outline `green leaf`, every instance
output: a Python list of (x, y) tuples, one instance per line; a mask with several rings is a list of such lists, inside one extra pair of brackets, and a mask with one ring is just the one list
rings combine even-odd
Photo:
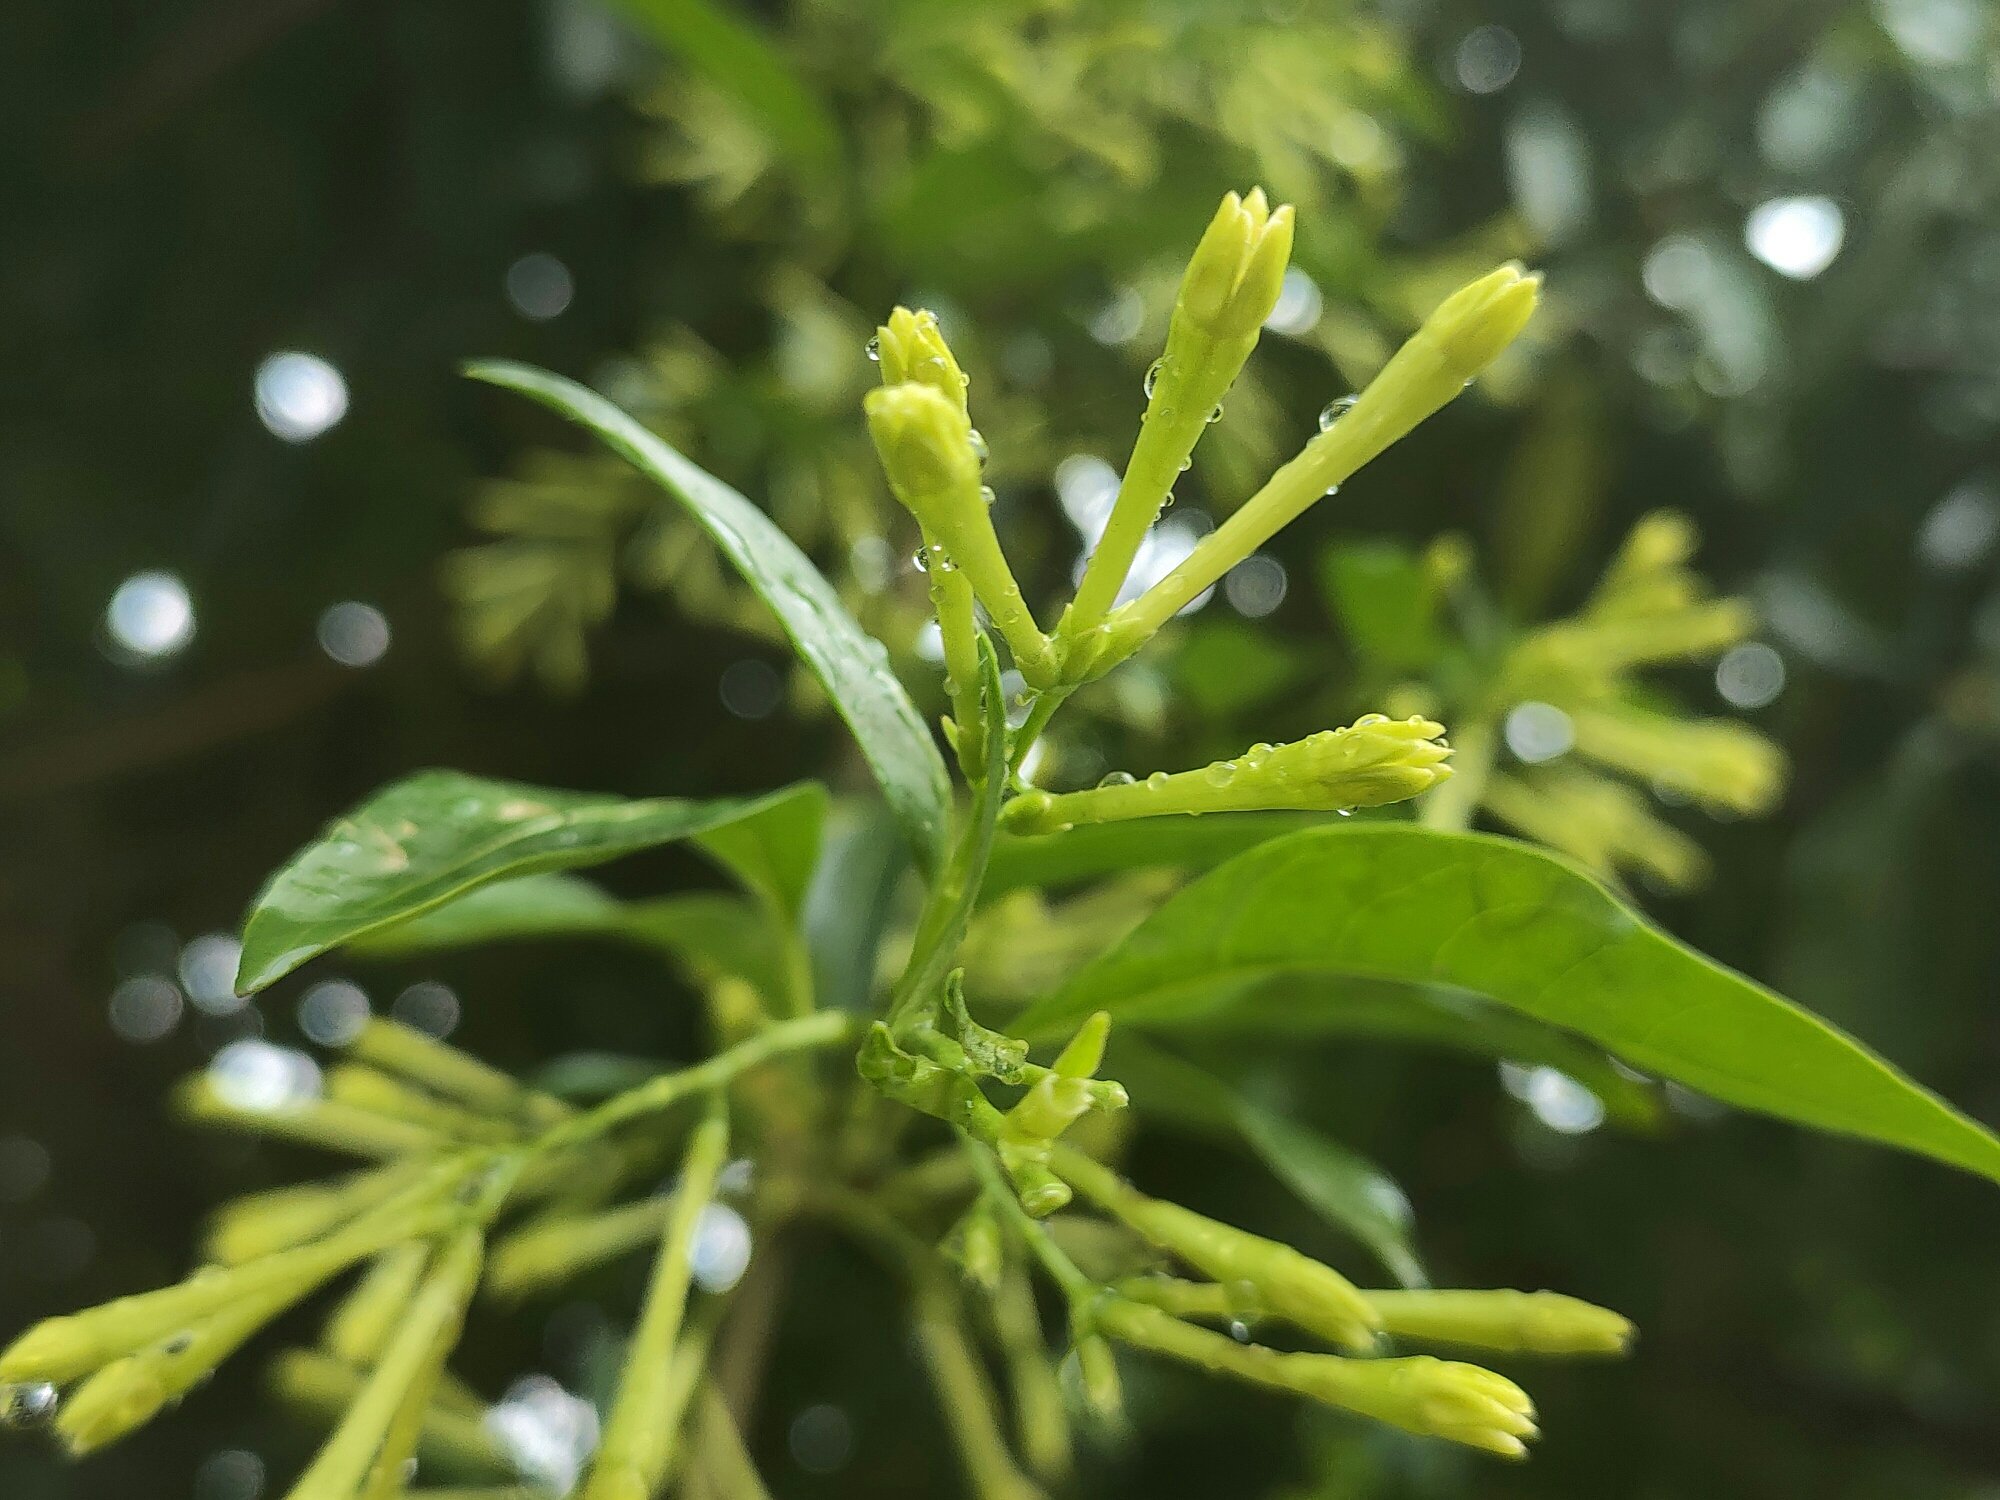
[(265, 885), (246, 916), (238, 984), (245, 994), (262, 988), (320, 953), (388, 925), (418, 915), (502, 878), (595, 864), (678, 839), (693, 837), (758, 814), (797, 795), (792, 788), (755, 800), (686, 801), (675, 799), (634, 800), (489, 780), (450, 771), (420, 772), (381, 790), (294, 855)]
[(614, 0), (614, 4), (652, 37), (716, 87), (739, 101), (769, 132), (777, 147), (797, 165), (821, 174), (839, 165), (839, 130), (826, 103), (760, 31), (709, 0)]
[(1607, 1119), (1628, 1129), (1657, 1130), (1667, 1118), (1662, 1096), (1654, 1085), (1619, 1069), (1602, 1049), (1549, 1025), (1462, 992), (1326, 973), (1293, 973), (1252, 984), (1222, 983), (1203, 1002), (1186, 1003), (1173, 1018), (1156, 1017), (1148, 1024), (1201, 1038), (1296, 1039), (1342, 1036), (1415, 1043), (1518, 1064), (1551, 1066), (1591, 1090), (1606, 1107)]
[(1332, 821), (1331, 814), (1278, 812), (1161, 817), (1109, 824), (1083, 825), (1061, 833), (1023, 837), (1002, 833), (996, 838), (981, 893), (982, 902), (1022, 887), (1056, 888), (1131, 869), (1173, 867), (1203, 871), (1269, 840)]
[(1634, 1066), (1750, 1111), (1905, 1149), (2000, 1181), (2000, 1141), (1826, 1022), (1677, 942), (1624, 907), (1596, 880), (1555, 856), (1505, 839), (1386, 824), (1311, 829), (1262, 845), (1191, 883), (1123, 941), (1018, 1021), (1018, 1033), (1052, 1035), (1099, 1008), (1128, 1019), (1157, 1015), (1223, 981), (1253, 982), (1284, 972), (1337, 972), (1464, 989), (1593, 1040)]
[(1203, 1069), (1139, 1041), (1128, 1032), (1116, 1036), (1104, 1073), (1127, 1085), (1135, 1108), (1200, 1133), (1233, 1135), (1261, 1159), (1270, 1171), (1320, 1216), (1367, 1247), (1402, 1286), (1419, 1288), (1430, 1284), (1412, 1243), (1413, 1217), (1407, 1197), (1393, 1179), (1358, 1154), (1250, 1100)]
[(735, 490), (705, 472), (617, 407), (581, 385), (541, 369), (508, 361), (480, 361), (466, 366), (468, 376), (524, 394), (586, 427), (683, 504), (776, 615), (799, 655), (825, 688), (854, 735), (922, 868), (933, 873), (941, 862), (950, 805), (950, 788), (945, 767), (928, 728), (889, 667), (887, 650), (859, 627), (811, 561), (772, 521)]
[(1172, 661), (1171, 674), (1185, 696), (1209, 719), (1220, 720), (1267, 700), (1297, 679), (1303, 666), (1296, 653), (1270, 634), (1241, 621), (1219, 619), (1196, 625)]
[(765, 996), (782, 996), (787, 978), (783, 945), (764, 913), (743, 897), (717, 892), (684, 893), (634, 902), (618, 901), (584, 878), (548, 872), (498, 881), (412, 917), (362, 935), (347, 945), (354, 954), (368, 958), (398, 958), (501, 941), (556, 937), (598, 937), (635, 945), (671, 958), (695, 985), (704, 985), (724, 975), (743, 978)]
[(831, 798), (824, 785), (808, 781), (767, 798), (758, 812), (695, 837), (698, 845), (725, 866), (787, 926), (796, 927), (819, 853), (823, 826)]
[(803, 927), (814, 965), (816, 993), (821, 1006), (859, 1012), (870, 1008), (878, 950), (892, 915), (896, 888), (908, 860), (887, 809), (874, 799), (837, 802), (828, 821), (821, 857), (804, 903)]
[(1330, 546), (1321, 556), (1321, 586), (1347, 637), (1359, 653), (1384, 667), (1411, 671), (1428, 663), (1437, 652), (1434, 600), (1419, 561), (1397, 542), (1371, 541)]

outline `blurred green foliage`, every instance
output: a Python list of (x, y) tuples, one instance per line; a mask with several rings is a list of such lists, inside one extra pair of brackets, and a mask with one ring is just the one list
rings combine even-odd
[[(1072, 453), (1119, 464), (1178, 255), (1222, 189), (1256, 181), (1312, 210), (1299, 257), (1325, 302), (1310, 332), (1270, 337), (1179, 499), (1221, 514), (1468, 264), (1521, 253), (1550, 274), (1545, 345), (1483, 409), (1464, 402), (1274, 549), (1292, 587), (1255, 623), (1220, 600), (1107, 686), (1051, 773), (1068, 783), (1219, 754), (1334, 723), (1369, 662), (1411, 673), (1423, 627), (1348, 630), (1311, 581), (1376, 591), (1388, 622), (1434, 536), (1472, 536), (1500, 610), (1523, 627), (1570, 615), (1639, 516), (1674, 507), (1707, 535), (1701, 571), (1757, 603), (1788, 680), (1755, 721), (1793, 761), (1789, 799), (1759, 823), (1649, 812), (1708, 850), (1715, 878), (1655, 910), (1693, 940), (1820, 1009), (1985, 1118), (1998, 1117), (2000, 620), (1993, 441), (2000, 424), (2000, 127), (1993, 18), (1977, 0), (1146, 5), (587, 5), (109, 5), (17, 4), (0, 21), (8, 397), (0, 426), (0, 795), (8, 800), (0, 864), (0, 1327), (177, 1273), (202, 1204), (298, 1175), (289, 1156), (159, 1130), (164, 1082), (230, 1032), (201, 1016), (153, 1048), (115, 1038), (104, 1005), (120, 975), (173, 966), (149, 918), (191, 934), (229, 926), (258, 877), (330, 813), (411, 766), (441, 762), (556, 784), (707, 795), (778, 783), (846, 752), (809, 702), (762, 721), (725, 712), (715, 685), (768, 627), (634, 485), (451, 373), (463, 355), (512, 352), (595, 379), (768, 507), (825, 562), (911, 671), (921, 591), (872, 474), (856, 410), (868, 327), (898, 299), (937, 307), (976, 380), (1010, 542), (1061, 583), (1078, 546), (1050, 478)], [(1904, 1160), (1686, 1112), (1660, 1137), (1556, 1135), (1473, 1063), (1345, 1037), (1264, 1055), (1220, 1039), (1202, 1061), (1248, 1096), (1379, 1160), (1412, 1192), (1432, 1268), (1466, 1281), (1559, 1285), (1632, 1314), (1647, 1336), (1629, 1369), (1536, 1377), (1554, 1441), (1522, 1472), (1490, 1467), (1163, 1371), (1130, 1392), (1144, 1442), (1089, 1469), (1087, 1493), (1349, 1497), (1887, 1495), (1972, 1500), (2000, 1482), (2000, 1304), (1990, 1288), (2000, 1210), (1977, 1185)], [(869, 1269), (832, 1246), (803, 1240), (757, 1448), (786, 1495), (941, 1493), (952, 1470)], [(465, 1000), (465, 1044), (521, 1068), (574, 1047), (686, 1056), (693, 1026), (644, 958), (555, 942), (436, 966), (388, 961), (361, 974), (383, 1003), (414, 979), (444, 977)], [(73, 1471), (24, 1448), (0, 1448), (0, 1493), (29, 1500), (161, 1493), (241, 1500), (211, 1456), (240, 1448), (288, 1470), (308, 1447), (251, 1388), (248, 1362), (135, 1443)], [(1314, 1220), (1227, 1144), (1149, 1132), (1134, 1171), (1203, 1208), (1339, 1257)], [(544, 1309), (467, 1351), (487, 1387), (539, 1366), (587, 1388), (635, 1288), (609, 1275), (587, 1301)], [(193, 646), (158, 671), (108, 660), (99, 617), (121, 578), (150, 567), (186, 578), (199, 622)], [(354, 393), (348, 419), (309, 447), (280, 444), (250, 411), (256, 362), (287, 346), (325, 354)], [(1753, 209), (1794, 198), (1830, 203), (1843, 241), (1821, 275), (1781, 276), (1744, 239)], [(382, 666), (350, 674), (314, 648), (319, 611), (347, 597), (380, 604), (396, 632)], [(561, 256), (578, 291), (559, 318), (525, 320), (501, 293), (508, 267), (537, 250)], [(825, 1477), (788, 1458), (791, 1419), (823, 1400), (850, 1413), (854, 1458)], [(525, 669), (579, 696), (474, 692), (453, 659), (465, 645), (497, 676)], [(1671, 668), (1655, 685), (1701, 716), (1722, 711), (1708, 667)], [(1825, 247), (1826, 214), (1813, 206), (1779, 256)], [(633, 888), (705, 877), (662, 855)], [(672, 604), (618, 598), (619, 575)]]

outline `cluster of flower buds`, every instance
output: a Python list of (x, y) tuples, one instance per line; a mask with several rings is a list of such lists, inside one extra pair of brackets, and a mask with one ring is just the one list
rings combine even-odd
[[(1606, 874), (1633, 867), (1673, 888), (1693, 886), (1706, 872), (1706, 855), (1695, 841), (1654, 814), (1642, 793), (1615, 777), (1630, 777), (1657, 796), (1736, 816), (1768, 813), (1782, 793), (1788, 768), (1777, 744), (1738, 719), (1693, 717), (1672, 709), (1635, 677), (1640, 669), (1713, 659), (1750, 637), (1757, 621), (1746, 600), (1713, 597), (1690, 563), (1699, 541), (1691, 521), (1673, 512), (1656, 512), (1638, 521), (1578, 614), (1525, 632), (1504, 647), (1487, 678), (1452, 705), (1462, 780), (1430, 802), (1425, 816), (1440, 826), (1462, 826), (1477, 806), (1521, 834), (1563, 850)], [(1432, 571), (1446, 576), (1439, 593), (1463, 595), (1478, 588), (1460, 548), (1433, 548)], [(1502, 741), (1512, 752), (1512, 765), (1500, 757)]]
[(1448, 297), (1360, 395), (1338, 404), (1341, 414), (1166, 577), (1138, 597), (1114, 609), (1144, 538), (1172, 497), (1173, 485), (1253, 351), (1279, 294), (1291, 250), (1293, 214), (1254, 191), (1226, 196), (1192, 258), (1177, 295), (1164, 354), (1147, 375), (1145, 419), (1095, 549), (1052, 635), (1041, 631), (1000, 546), (988, 510), (993, 493), (980, 481), (986, 446), (971, 422), (963, 373), (930, 313), (897, 308), (870, 344), (884, 382), (865, 399), (870, 430), (893, 493), (918, 522), (940, 630), (954, 718), (947, 730), (965, 762), (964, 732), (975, 708), (975, 601), (982, 607), (1026, 684), (1026, 718), (1009, 754), (1017, 768), (1048, 718), (1070, 692), (1130, 657), (1174, 616), (1323, 496), (1457, 395), (1515, 339), (1535, 310), (1540, 280), (1506, 265)]
[[(179, 1284), (38, 1324), (0, 1353), (4, 1425), (47, 1424), (70, 1453), (83, 1456), (129, 1434), (196, 1387), (259, 1330), (345, 1273), (360, 1273), (324, 1324), (317, 1349), (285, 1351), (272, 1365), (272, 1386), (292, 1404), (332, 1420), (333, 1434), (289, 1492), (290, 1500), (389, 1500), (404, 1493), (417, 1461), (490, 1482), (521, 1481), (566, 1494), (590, 1460), (580, 1493), (589, 1500), (643, 1500), (660, 1492), (675, 1464), (681, 1421), (703, 1378), (707, 1324), (687, 1324), (691, 1280), (722, 1293), (742, 1274), (744, 1255), (731, 1251), (724, 1267), (700, 1264), (729, 1135), (721, 1091), (741, 1074), (785, 1051), (826, 1045), (851, 1035), (845, 1016), (826, 1013), (766, 1029), (693, 1069), (661, 1075), (585, 1114), (409, 1027), (370, 1019), (345, 1043), (347, 1059), (324, 1075), (308, 1056), (260, 1042), (235, 1043), (176, 1092), (190, 1119), (294, 1140), (380, 1163), (347, 1178), (260, 1193), (225, 1206), (210, 1224), (205, 1265)], [(492, 1407), (446, 1370), (476, 1292), (508, 1301), (650, 1244), (658, 1246), (652, 1284), (601, 1444), (587, 1406), (558, 1390)], [(655, 1181), (674, 1144), (661, 1113), (679, 1100), (706, 1096), (711, 1108), (682, 1149), (676, 1190), (607, 1207), (619, 1194)], [(527, 1211), (526, 1221), (493, 1239), (503, 1217)], [(566, 1446), (548, 1440), (551, 1420), (567, 1431)]]

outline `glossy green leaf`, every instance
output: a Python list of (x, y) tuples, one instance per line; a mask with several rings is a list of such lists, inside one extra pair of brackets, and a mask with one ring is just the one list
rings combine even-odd
[(796, 796), (792, 788), (756, 800), (627, 799), (495, 781), (448, 771), (424, 771), (382, 789), (295, 854), (264, 886), (246, 917), (238, 985), (246, 993), (262, 988), (320, 953), (508, 877), (591, 865), (670, 841), (693, 837), (755, 815)]
[(1412, 1241), (1414, 1219), (1407, 1197), (1392, 1178), (1361, 1156), (1251, 1100), (1201, 1068), (1127, 1035), (1116, 1036), (1104, 1073), (1128, 1087), (1135, 1109), (1200, 1133), (1233, 1135), (1252, 1151), (1279, 1180), (1326, 1221), (1364, 1244), (1403, 1287), (1423, 1287), (1429, 1283)]
[(1226, 981), (1253, 982), (1279, 973), (1337, 972), (1464, 989), (1593, 1040), (1632, 1065), (1744, 1109), (1908, 1150), (2000, 1181), (2000, 1141), (1841, 1032), (1754, 982), (1696, 954), (1625, 907), (1600, 883), (1562, 859), (1506, 839), (1387, 824), (1310, 829), (1260, 846), (1191, 883), (1123, 941), (1016, 1023), (1022, 1034), (1055, 1035), (1098, 1008), (1129, 1019), (1160, 1015)]
[(1265, 1040), (1347, 1037), (1410, 1043), (1520, 1064), (1552, 1067), (1588, 1088), (1601, 1100), (1612, 1123), (1640, 1131), (1657, 1129), (1666, 1119), (1665, 1103), (1657, 1086), (1618, 1068), (1602, 1049), (1549, 1025), (1462, 992), (1328, 973), (1287, 973), (1255, 984), (1221, 982), (1204, 1003), (1188, 1003), (1169, 1021), (1156, 1017), (1152, 1027), (1201, 1038), (1220, 1037)]
[(408, 919), (371, 931), (348, 944), (349, 951), (366, 958), (397, 958), (512, 940), (570, 937), (601, 938), (637, 946), (671, 958), (693, 985), (702, 986), (727, 975), (743, 979), (767, 997), (781, 996), (788, 979), (784, 946), (765, 913), (745, 897), (719, 892), (691, 892), (631, 902), (618, 901), (588, 881), (572, 875), (549, 873), (498, 881)]
[(1161, 817), (1106, 824), (1084, 825), (1056, 834), (1023, 837), (1002, 833), (996, 838), (980, 898), (985, 901), (1020, 887), (1056, 888), (1130, 869), (1173, 867), (1200, 872), (1277, 837), (1330, 822), (1334, 814), (1277, 812)]
[(739, 493), (698, 467), (609, 401), (577, 383), (534, 367), (506, 361), (481, 361), (467, 366), (470, 377), (522, 393), (588, 428), (685, 507), (779, 619), (799, 655), (823, 686), (857, 741), (922, 868), (933, 872), (941, 861), (950, 805), (950, 789), (945, 766), (930, 732), (890, 668), (886, 648), (863, 631), (807, 556), (766, 516)]
[(795, 928), (819, 854), (824, 823), (831, 798), (823, 785), (808, 781), (774, 795), (755, 813), (696, 836), (695, 843), (726, 867), (786, 925)]
[(822, 1007), (861, 1011), (870, 1008), (878, 951), (893, 911), (895, 890), (909, 862), (888, 811), (878, 801), (853, 799), (836, 803), (828, 819), (820, 859), (804, 902), (803, 929), (814, 966), (817, 1001)]

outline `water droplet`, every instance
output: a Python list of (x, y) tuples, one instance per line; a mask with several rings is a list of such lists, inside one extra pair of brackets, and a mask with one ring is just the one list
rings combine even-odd
[(1204, 772), (1204, 779), (1211, 787), (1222, 788), (1231, 784), (1235, 778), (1237, 770), (1237, 763), (1230, 761), (1219, 761), (1209, 765)]
[(1142, 385), (1144, 395), (1150, 400), (1154, 395), (1158, 379), (1164, 368), (1165, 362), (1163, 357), (1154, 361), (1146, 372)]
[(1206, 418), (1207, 423), (1212, 424), (1220, 420), (1224, 414), (1224, 408), (1221, 403), (1217, 403)]
[(1357, 728), (1362, 728), (1389, 722), (1388, 717), (1381, 713), (1367, 713), (1356, 719), (1352, 727)]
[(1110, 772), (1103, 776), (1097, 784), (1098, 789), (1106, 789), (1118, 787), (1130, 786), (1136, 784), (1136, 779), (1131, 773), (1120, 770)]
[(993, 487), (982, 484), (980, 492), (983, 503), (990, 509), (995, 503), (998, 497)]
[(1250, 747), (1241, 759), (1243, 764), (1252, 770), (1258, 770), (1268, 761), (1273, 752), (1273, 746), (1264, 742), (1259, 742)]
[(1161, 771), (1156, 771), (1148, 776), (1145, 783), (1148, 788), (1156, 791), (1165, 787), (1168, 781), (1168, 773)]
[(912, 558), (912, 564), (919, 573), (929, 573), (928, 548), (919, 548)]
[(873, 362), (879, 362), (881, 358), (881, 341), (879, 335), (869, 337), (865, 347), (865, 352), (868, 359)]
[(1318, 419), (1319, 430), (1323, 433), (1331, 430), (1335, 423), (1358, 403), (1358, 396), (1351, 394), (1337, 399), (1326, 406), (1320, 413)]
[(55, 1416), (60, 1403), (59, 1389), (52, 1383), (37, 1382), (18, 1385), (0, 1385), (0, 1429), (23, 1428), (45, 1424)]
[(1191, 467), (1191, 457), (1184, 457), (1181, 461), (1179, 467), (1180, 472), (1187, 472)]
[(1339, 490), (1338, 483), (1330, 486), (1323, 492), (1322, 498), (1331, 497), (1338, 494)]
[(1175, 502), (1176, 497), (1173, 491), (1170, 490), (1165, 496), (1161, 503), (1161, 509), (1164, 510), (1172, 506)]
[(1340, 808), (1335, 810), (1339, 817), (1346, 818), (1353, 816), (1353, 808)]
[(989, 446), (981, 433), (977, 428), (968, 429), (968, 440), (982, 468), (986, 465), (989, 459)]
[(1250, 1339), (1250, 1330), (1246, 1322), (1240, 1319), (1233, 1319), (1229, 1325), (1229, 1333), (1234, 1340), (1239, 1343), (1248, 1343)]

